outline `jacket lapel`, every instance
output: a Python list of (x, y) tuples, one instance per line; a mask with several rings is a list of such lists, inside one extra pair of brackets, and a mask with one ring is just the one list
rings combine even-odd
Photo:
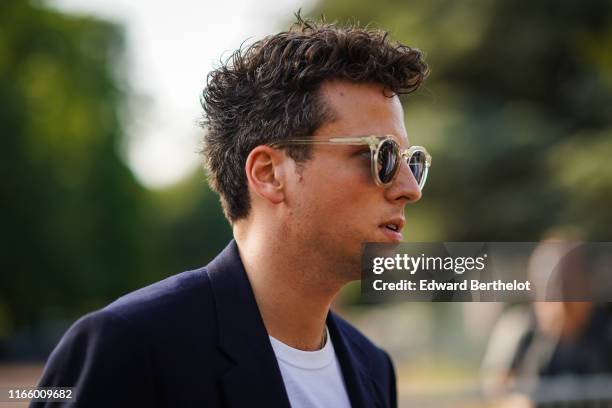
[(236, 242), (232, 240), (228, 246), (206, 267), (211, 282), (218, 320), (219, 338), (218, 345), (236, 365), (221, 378), (229, 407), (263, 406), (270, 407), (290, 407), (289, 401), (278, 364), (239, 254)]
[(333, 313), (330, 311), (327, 318), (327, 323), (333, 343), (336, 355), (341, 368), (345, 384), (352, 408), (366, 408), (380, 406), (375, 397), (374, 384), (372, 379), (367, 373), (367, 368), (363, 366), (355, 354), (355, 348), (351, 345), (350, 340), (346, 334), (341, 330)]

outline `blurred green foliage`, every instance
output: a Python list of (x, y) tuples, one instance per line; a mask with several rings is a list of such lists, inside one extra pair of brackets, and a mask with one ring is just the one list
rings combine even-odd
[(432, 73), (421, 91), (405, 99), (407, 129), (413, 143), (426, 145), (433, 154), (433, 165), (423, 201), (407, 208), (407, 236), (410, 241), (436, 240), (447, 241), (537, 241), (547, 229), (559, 226), (575, 226), (590, 240), (611, 240), (612, 210), (612, 44), (612, 3), (608, 0), (578, 2), (543, 0), (528, 2), (509, 0), (467, 0), (463, 1), (425, 0), (371, 2), (366, 0), (323, 0), (311, 15), (316, 18), (323, 14), (328, 21), (369, 23), (389, 31), (392, 38), (424, 51)]
[[(229, 231), (220, 211), (216, 196), (206, 189), (203, 174), (166, 192), (152, 193), (138, 184), (118, 153), (125, 135), (121, 117), (128, 93), (124, 78), (123, 33), (118, 26), (88, 18), (69, 16), (20, 0), (0, 1), (0, 127), (2, 131), (0, 158), (2, 217), (0, 291), (0, 359), (2, 355), (2, 340), (49, 321), (73, 318), (102, 306), (123, 293), (182, 270), (204, 264), (228, 241)], [(34, 339), (44, 333), (29, 330)]]

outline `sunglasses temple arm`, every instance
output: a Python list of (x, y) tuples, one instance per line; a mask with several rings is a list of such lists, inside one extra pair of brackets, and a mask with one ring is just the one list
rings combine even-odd
[(362, 139), (354, 138), (333, 138), (326, 140), (313, 140), (293, 139), (280, 141), (272, 144), (273, 147), (288, 145), (368, 145), (368, 143)]

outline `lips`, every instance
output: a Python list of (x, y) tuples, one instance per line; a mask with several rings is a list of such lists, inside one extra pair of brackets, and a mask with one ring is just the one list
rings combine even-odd
[(393, 242), (400, 242), (403, 240), (403, 236), (401, 232), (405, 224), (405, 219), (397, 217), (397, 218), (390, 219), (380, 224), (379, 227), (387, 238), (388, 239)]
[(396, 232), (400, 232), (403, 228), (405, 224), (405, 219), (401, 217), (391, 219), (387, 220), (379, 225), (381, 227), (387, 228), (391, 230)]

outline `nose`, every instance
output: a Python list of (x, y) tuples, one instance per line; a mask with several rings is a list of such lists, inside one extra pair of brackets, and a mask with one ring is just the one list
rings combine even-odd
[(391, 185), (386, 188), (384, 193), (387, 200), (395, 204), (401, 204), (403, 205), (416, 202), (421, 199), (422, 194), (417, 182), (408, 165), (403, 159), (402, 161), (398, 173)]

